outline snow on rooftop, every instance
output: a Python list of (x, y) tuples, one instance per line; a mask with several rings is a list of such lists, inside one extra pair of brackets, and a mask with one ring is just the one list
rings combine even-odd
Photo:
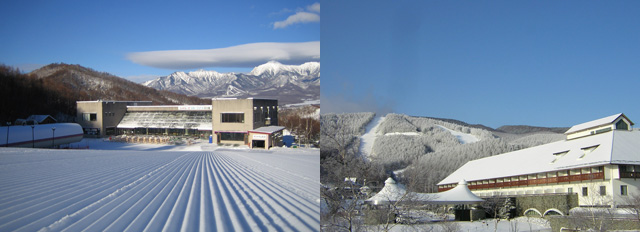
[(275, 133), (275, 132), (283, 130), (286, 127), (280, 126), (265, 126), (267, 127), (262, 127), (252, 130), (248, 131), (250, 132), (267, 133), (272, 134), (270, 133)]
[(575, 132), (581, 131), (587, 129), (603, 125), (612, 123), (620, 117), (622, 116), (626, 118), (623, 113), (618, 113), (620, 114), (617, 114), (587, 122), (581, 124), (575, 125), (565, 132), (565, 134), (569, 134)]
[(471, 204), (484, 201), (474, 194), (468, 189), (466, 180), (460, 181), (456, 187), (447, 191), (438, 193), (419, 193), (411, 192), (407, 193), (404, 185), (398, 184), (390, 177), (385, 181), (385, 185), (382, 190), (372, 197), (366, 200), (376, 205), (392, 202), (396, 202), (401, 200), (414, 201), (418, 201), (433, 204)]
[(613, 163), (619, 163), (640, 164), (640, 156), (636, 155), (640, 147), (640, 131), (615, 130), (610, 132), (571, 140), (564, 140), (529, 148), (480, 159), (470, 161), (441, 181), (438, 185), (455, 183), (463, 178), (469, 181), (482, 180), (523, 175), (594, 166)]
[(465, 180), (461, 180), (463, 181), (458, 182), (458, 185), (452, 189), (443, 192), (426, 195), (427, 198), (430, 203), (439, 204), (471, 204), (480, 202), (484, 201), (476, 195), (472, 193), (469, 189)]
[(375, 195), (366, 201), (371, 202), (375, 205), (381, 204), (385, 204), (391, 202), (395, 202), (401, 200), (406, 196), (406, 190), (405, 186), (401, 184), (397, 184), (393, 178), (389, 177), (385, 182), (385, 186)]

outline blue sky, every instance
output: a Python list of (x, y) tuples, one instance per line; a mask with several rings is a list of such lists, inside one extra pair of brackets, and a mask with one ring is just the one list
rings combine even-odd
[(323, 113), (363, 111), (394, 112), (417, 116), (450, 118), (497, 127), (503, 125), (570, 126), (621, 112), (640, 123), (640, 109), (637, 102), (640, 97), (640, 16), (640, 2), (635, 1), (360, 1), (323, 1), (321, 32), (323, 73), (321, 93)]
[[(249, 72), (253, 65), (267, 62), (269, 58), (264, 56), (248, 57), (252, 55), (264, 53), (274, 43), (278, 43), (281, 52), (290, 55), (288, 49), (304, 50), (303, 54), (289, 59), (276, 57), (280, 62), (293, 64), (319, 59), (320, 22), (320, 5), (318, 1), (162, 1), (75, 1), (30, 1), (10, 1), (2, 3), (3, 14), (0, 14), (0, 63), (17, 67), (27, 71), (43, 65), (60, 62), (80, 65), (109, 73), (139, 82), (160, 75), (167, 75), (175, 71), (186, 71), (200, 68), (222, 72)], [(196, 57), (190, 51), (194, 51), (209, 60), (202, 62), (184, 60), (182, 56)], [(220, 57), (236, 57), (235, 62), (220, 62)], [(166, 60), (158, 60), (157, 53), (142, 53), (164, 51)], [(249, 54), (238, 58), (239, 51)], [(175, 64), (171, 66), (162, 66), (168, 63)], [(257, 52), (245, 48), (258, 49)]]

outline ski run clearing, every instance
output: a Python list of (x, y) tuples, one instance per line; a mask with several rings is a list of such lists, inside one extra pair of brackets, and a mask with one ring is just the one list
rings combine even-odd
[[(217, 147), (207, 151), (146, 151), (126, 150), (119, 150), (56, 150), (42, 149), (0, 148), (0, 231), (236, 231), (318, 231), (320, 222), (319, 201), (319, 150), (275, 148), (271, 150), (234, 149)], [(108, 147), (108, 141), (98, 147)], [(167, 147), (154, 147), (161, 150)]]
[(438, 125), (438, 127), (442, 128), (442, 129), (447, 131), (451, 133), (452, 135), (456, 137), (461, 144), (466, 144), (473, 143), (479, 141), (479, 140), (475, 135), (464, 133), (457, 131), (452, 130), (443, 126)]
[(377, 135), (376, 131), (379, 125), (384, 121), (385, 117), (376, 116), (366, 127), (365, 129), (365, 133), (361, 136), (361, 140), (360, 151), (367, 157), (371, 156), (372, 154), (372, 150), (376, 136)]

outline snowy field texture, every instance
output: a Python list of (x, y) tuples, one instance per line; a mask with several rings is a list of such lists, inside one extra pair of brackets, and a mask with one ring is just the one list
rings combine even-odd
[(319, 151), (310, 149), (291, 149), (277, 148), (270, 150), (229, 149), (205, 144), (185, 146), (142, 145), (122, 144), (87, 140), (93, 150), (65, 150), (0, 148), (0, 231), (216, 231), (319, 231)]

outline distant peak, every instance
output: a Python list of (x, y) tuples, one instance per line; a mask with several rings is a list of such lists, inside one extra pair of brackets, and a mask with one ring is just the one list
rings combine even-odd
[(285, 65), (277, 61), (270, 61), (266, 63), (258, 66), (253, 69), (250, 73), (251, 75), (255, 75), (257, 76), (266, 73), (274, 76), (283, 71), (290, 72), (296, 72), (301, 73), (319, 68), (319, 62), (309, 62), (299, 65)]

